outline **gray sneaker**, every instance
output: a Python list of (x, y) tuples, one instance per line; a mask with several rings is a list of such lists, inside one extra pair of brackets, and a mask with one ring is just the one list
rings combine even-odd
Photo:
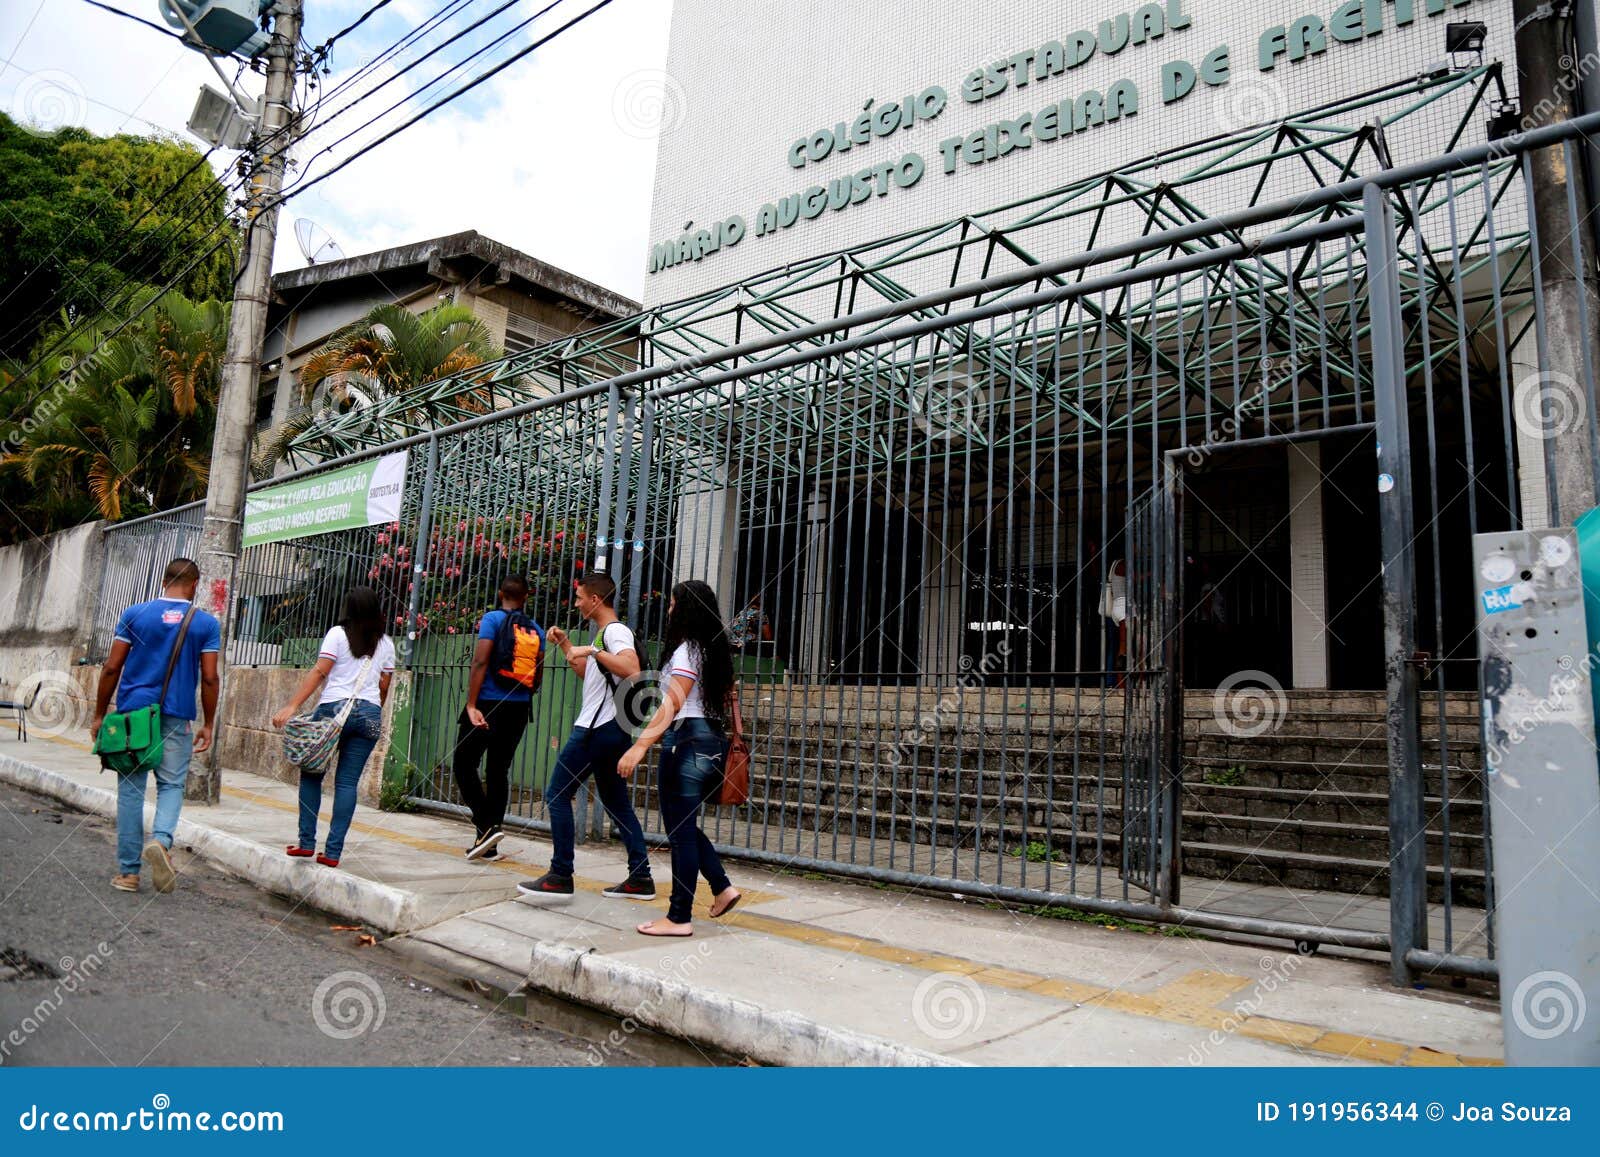
[(160, 893), (169, 893), (173, 891), (176, 883), (176, 872), (169, 852), (159, 841), (152, 839), (143, 848), (143, 861), (149, 867), (154, 888)]

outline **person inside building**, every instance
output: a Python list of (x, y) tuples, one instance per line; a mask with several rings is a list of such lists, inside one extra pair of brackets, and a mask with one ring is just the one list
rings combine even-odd
[(753, 654), (757, 651), (759, 642), (769, 642), (774, 638), (771, 624), (762, 607), (762, 596), (758, 591), (746, 607), (733, 618), (727, 629), (730, 645), (742, 653), (747, 652)]

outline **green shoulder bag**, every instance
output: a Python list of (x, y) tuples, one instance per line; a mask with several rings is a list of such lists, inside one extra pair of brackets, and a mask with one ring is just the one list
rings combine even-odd
[(109, 713), (103, 720), (92, 749), (100, 758), (102, 770), (109, 769), (119, 773), (129, 773), (155, 768), (164, 754), (161, 707), (188, 629), (196, 608), (191, 604), (182, 621), (170, 654), (161, 691), (154, 703), (131, 711)]

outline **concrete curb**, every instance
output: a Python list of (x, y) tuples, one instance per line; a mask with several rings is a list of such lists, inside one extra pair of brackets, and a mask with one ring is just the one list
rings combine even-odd
[[(964, 1065), (959, 1061), (867, 1035), (826, 1026), (792, 1011), (777, 1011), (701, 988), (598, 953), (542, 942), (534, 947), (527, 977), (528, 986), (621, 1017), (625, 1032), (630, 1022), (767, 1065), (909, 1067)], [(179, 822), (174, 841), (229, 872), (271, 892), (391, 934), (414, 932), (420, 927), (416, 895), (345, 872), (321, 868), (186, 817)], [(92, 787), (58, 773), (0, 753), (0, 781), (59, 800), (77, 810), (114, 818), (118, 807), (114, 786)], [(697, 958), (691, 955), (677, 965), (680, 976), (691, 971)], [(146, 801), (147, 824), (153, 816), (154, 804)]]
[[(626, 1032), (630, 1020), (672, 1037), (688, 1040), (768, 1065), (791, 1066), (917, 1067), (964, 1066), (963, 1062), (863, 1034), (829, 1027), (790, 1011), (774, 1011), (751, 1002), (714, 993), (586, 949), (543, 943), (534, 946), (527, 981), (534, 988), (620, 1016)], [(695, 959), (691, 957), (675, 965), (680, 971)], [(604, 1042), (594, 1048), (605, 1051)]]
[[(275, 894), (389, 933), (409, 932), (419, 926), (416, 897), (410, 893), (345, 872), (323, 868), (307, 860), (288, 858), (281, 850), (269, 849), (193, 819), (180, 818), (174, 841), (229, 872)], [(115, 818), (118, 805), (114, 788), (89, 787), (64, 775), (0, 754), (0, 779), (22, 788), (55, 798), (79, 810)], [(146, 801), (146, 824), (153, 821), (154, 804)]]

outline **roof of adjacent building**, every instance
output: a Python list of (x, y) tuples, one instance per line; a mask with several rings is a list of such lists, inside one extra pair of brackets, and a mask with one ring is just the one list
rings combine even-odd
[(485, 284), (505, 284), (518, 281), (556, 296), (590, 316), (600, 319), (628, 317), (640, 311), (639, 304), (614, 292), (471, 230), (279, 273), (272, 278), (273, 294), (286, 304), (337, 281), (381, 278), (411, 269), (424, 268), (432, 275), (452, 280), (478, 278)]

